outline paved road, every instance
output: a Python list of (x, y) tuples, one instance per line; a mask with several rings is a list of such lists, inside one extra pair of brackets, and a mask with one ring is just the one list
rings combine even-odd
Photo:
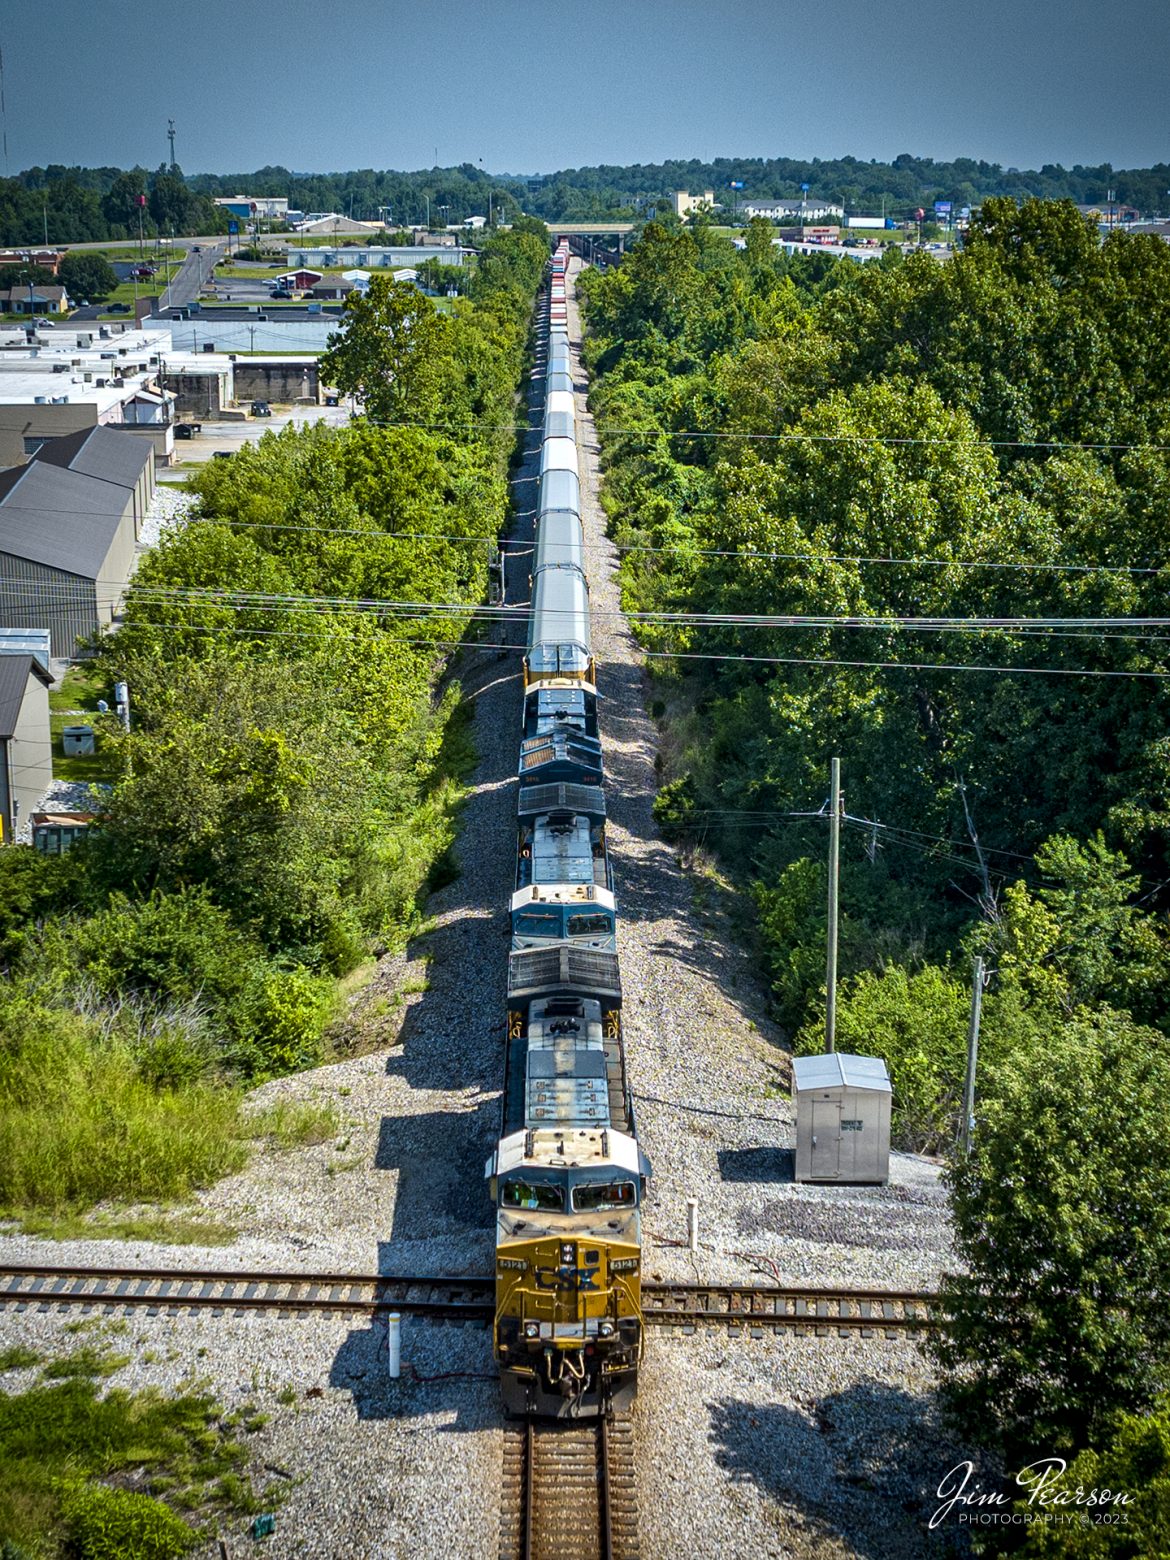
[(179, 307), (199, 298), (200, 289), (211, 274), (214, 266), (226, 249), (227, 237), (221, 239), (200, 244), (189, 249), (185, 258), (177, 273), (173, 276), (170, 287), (163, 291), (160, 301), (160, 309)]

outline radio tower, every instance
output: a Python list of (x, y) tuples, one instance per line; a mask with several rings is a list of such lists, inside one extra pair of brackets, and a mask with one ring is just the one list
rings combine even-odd
[(170, 171), (173, 175), (176, 168), (174, 148), (175, 136), (175, 124), (173, 119), (169, 119), (167, 133), (170, 151)]

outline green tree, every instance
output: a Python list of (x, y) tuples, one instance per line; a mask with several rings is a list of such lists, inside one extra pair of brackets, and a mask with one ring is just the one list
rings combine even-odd
[(165, 172), (160, 172), (153, 177), (149, 198), (149, 212), (159, 231), (163, 233), (171, 231), (182, 233), (187, 231), (193, 197), (181, 177)]
[(107, 221), (113, 227), (137, 231), (142, 197), (146, 195), (147, 177), (145, 170), (139, 168), (118, 174), (102, 198), (101, 209)]
[(28, 262), (20, 262), (13, 265), (5, 265), (0, 272), (4, 287), (35, 286), (45, 286), (57, 283), (58, 277), (47, 267)]
[(1170, 1081), (1170, 1046), (1165, 1037), (1106, 1010), (1069, 1019), (1046, 1017), (1033, 1044), (1017, 1047), (984, 1078), (976, 1148), (948, 1169), (956, 1249), (965, 1271), (946, 1277), (941, 1287), (942, 1326), (930, 1345), (942, 1375), (945, 1400), (968, 1435), (1000, 1445), (1009, 1459), (1031, 1460), (1036, 1448), (1061, 1456), (1110, 1434), (1118, 1411), (1145, 1409), (1170, 1381), (1170, 1319), (1164, 1301), (1170, 1279), (1170, 1141), (1162, 1127)]
[(66, 256), (62, 261), (59, 270), (60, 280), (72, 298), (96, 301), (106, 298), (118, 286), (118, 278), (111, 264), (103, 256), (77, 252)]
[[(1170, 1401), (1163, 1398), (1146, 1414), (1122, 1414), (1116, 1432), (1099, 1449), (1084, 1450), (1048, 1488), (1074, 1502), (1078, 1491), (1108, 1491), (1125, 1496), (1124, 1504), (1115, 1502), (1090, 1509), (1074, 1504), (1048, 1508), (1073, 1515), (1072, 1523), (1030, 1522), (1020, 1554), (1028, 1560), (1156, 1560), (1167, 1555), (1167, 1536), (1170, 1532)], [(1019, 1502), (1016, 1510), (1037, 1513), (1037, 1506)]]
[(438, 402), (445, 342), (445, 324), (427, 297), (409, 283), (398, 283), (388, 278), (374, 277), (366, 294), (351, 294), (346, 300), (342, 330), (329, 338), (329, 349), (321, 361), (322, 374), (344, 393), (361, 397), (370, 420), (385, 423), (437, 421), (443, 409)]

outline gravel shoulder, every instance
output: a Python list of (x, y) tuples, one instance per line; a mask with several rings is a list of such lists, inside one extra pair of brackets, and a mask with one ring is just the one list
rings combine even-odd
[[(792, 1184), (788, 1062), (748, 956), (734, 941), (725, 904), (696, 890), (652, 824), (656, 732), (645, 710), (643, 661), (624, 621), (599, 502), (597, 442), (578, 371), (581, 460), (618, 906), (628, 1055), (642, 1142), (655, 1167), (646, 1214), (647, 1272), (659, 1278), (768, 1279), (930, 1288), (949, 1257), (949, 1235), (936, 1167), (897, 1155), (888, 1188), (815, 1189)], [(433, 899), (434, 927), (401, 956), (383, 960), (356, 1008), (377, 1049), (259, 1089), (254, 1098), (329, 1101), (339, 1114), (338, 1134), (311, 1149), (259, 1152), (246, 1170), (201, 1194), (193, 1211), (237, 1231), (230, 1245), (211, 1247), (0, 1237), (5, 1257), (123, 1264), (477, 1273), (491, 1270), (492, 1223), (481, 1172), (498, 1125), (505, 1015), (506, 943), (521, 694), (518, 625), (497, 625), (493, 643), (463, 654), (456, 672), (473, 707), (479, 760), (457, 844), (461, 875)], [(955, 1460), (934, 1422), (929, 1372), (913, 1345), (779, 1337), (736, 1341), (716, 1333), (651, 1339), (636, 1413), (643, 1553), (650, 1560), (689, 1560), (694, 1554), (893, 1557), (943, 1553), (926, 1532), (931, 1492)], [(294, 1474), (267, 1554), (336, 1560), (428, 1554), (482, 1560), (496, 1553), (502, 1420), (487, 1331), (406, 1324), (403, 1381), (385, 1381), (383, 1328), (332, 1319), (132, 1317), (138, 1356), (112, 1383), (172, 1387), (193, 1370), (209, 1377), (229, 1410), (251, 1400), (274, 1417), (252, 1442), (260, 1486), (271, 1462)], [(507, 561), (509, 602), (527, 600), (540, 422), (531, 412), (526, 461), (515, 478), (516, 522)], [(64, 1344), (58, 1313), (0, 1313), (0, 1340), (53, 1350)], [(687, 1197), (699, 1198), (701, 1251), (682, 1250)], [(570, 287), (570, 336), (579, 344), (580, 324)]]

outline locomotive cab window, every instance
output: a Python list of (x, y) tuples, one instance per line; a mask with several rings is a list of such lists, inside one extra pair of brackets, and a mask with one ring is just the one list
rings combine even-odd
[(611, 919), (606, 913), (572, 914), (568, 920), (568, 936), (606, 935), (612, 933), (614, 929)]
[(636, 1204), (636, 1188), (632, 1181), (623, 1180), (608, 1183), (576, 1185), (573, 1190), (573, 1209), (577, 1212), (595, 1212), (634, 1208)]
[(501, 1200), (503, 1207), (546, 1212), (563, 1212), (565, 1203), (564, 1188), (559, 1185), (513, 1179), (504, 1183)]
[(555, 937), (562, 935), (561, 916), (559, 911), (528, 911), (518, 915), (515, 919), (515, 931), (516, 935)]

